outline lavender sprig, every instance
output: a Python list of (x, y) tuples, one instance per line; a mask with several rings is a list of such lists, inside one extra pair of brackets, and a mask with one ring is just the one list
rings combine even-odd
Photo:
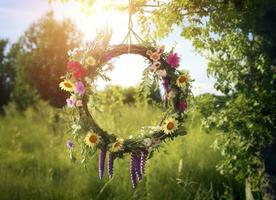
[(136, 159), (135, 168), (138, 179), (140, 182), (142, 180), (142, 176), (141, 163), (141, 154), (137, 155), (136, 154)]
[(132, 152), (131, 154), (130, 169), (130, 176), (134, 190), (137, 186), (136, 171), (136, 160), (137, 162), (136, 158), (137, 160), (136, 154)]
[(102, 179), (104, 174), (105, 159), (106, 157), (106, 150), (100, 150), (99, 159), (99, 178)]
[(143, 151), (141, 154), (140, 163), (140, 168), (142, 173), (144, 174), (145, 172), (145, 167), (148, 155), (148, 152), (147, 151)]
[(114, 157), (112, 153), (109, 153), (108, 166), (108, 175), (110, 179), (112, 178), (113, 174), (113, 169)]

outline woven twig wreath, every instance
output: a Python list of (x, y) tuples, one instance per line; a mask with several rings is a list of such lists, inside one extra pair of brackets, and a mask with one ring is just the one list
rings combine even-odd
[[(168, 53), (164, 53), (164, 47), (155, 48), (142, 45), (123, 45), (109, 46), (105, 43), (101, 42), (93, 42), (82, 48), (74, 50), (69, 53), (70, 59), (67, 68), (67, 72), (60, 84), (61, 89), (70, 92), (71, 96), (67, 100), (67, 106), (72, 109), (75, 116), (72, 131), (77, 141), (83, 145), (82, 155), (89, 156), (89, 152), (99, 149), (99, 176), (102, 180), (104, 173), (105, 159), (108, 154), (108, 174), (110, 178), (113, 176), (113, 163), (116, 158), (121, 158), (124, 154), (131, 153), (130, 170), (131, 178), (134, 189), (137, 185), (137, 181), (142, 179), (145, 164), (151, 152), (158, 147), (161, 142), (167, 139), (172, 139), (180, 135), (187, 134), (184, 127), (185, 113), (187, 106), (187, 100), (191, 93), (191, 79), (187, 71), (178, 71), (180, 57), (172, 51)], [(106, 73), (110, 68), (109, 64), (110, 60), (124, 54), (136, 54), (144, 57), (149, 61), (150, 65), (145, 71), (144, 76), (150, 76), (154, 77), (156, 81), (161, 81), (165, 91), (164, 102), (165, 112), (157, 126), (149, 126), (146, 134), (140, 135), (135, 138), (127, 139), (119, 138), (117, 135), (109, 133), (101, 128), (94, 119), (88, 107), (89, 98), (94, 92), (93, 84), (98, 77), (108, 80)], [(72, 153), (75, 144), (71, 141), (68, 141), (67, 145)]]

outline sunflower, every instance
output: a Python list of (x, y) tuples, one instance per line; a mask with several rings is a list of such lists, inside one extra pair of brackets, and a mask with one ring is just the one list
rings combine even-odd
[(65, 91), (72, 92), (75, 90), (75, 86), (73, 82), (69, 80), (66, 80), (62, 81), (59, 85), (60, 88)]
[(124, 140), (122, 139), (118, 139), (118, 137), (114, 143), (113, 142), (110, 148), (110, 152), (117, 152), (121, 150), (122, 149)]
[(166, 134), (170, 134), (174, 132), (178, 127), (178, 121), (175, 119), (171, 117), (172, 118), (168, 118), (164, 123), (163, 126), (163, 130)]
[(94, 57), (90, 56), (86, 58), (85, 62), (87, 65), (92, 66), (96, 64), (96, 59)]
[(187, 87), (188, 81), (190, 81), (190, 77), (188, 73), (183, 73), (185, 74), (182, 74), (177, 78), (176, 83), (177, 86), (184, 89)]
[(84, 140), (87, 146), (88, 146), (92, 148), (98, 144), (100, 142), (101, 138), (100, 136), (94, 133), (90, 132), (88, 132)]

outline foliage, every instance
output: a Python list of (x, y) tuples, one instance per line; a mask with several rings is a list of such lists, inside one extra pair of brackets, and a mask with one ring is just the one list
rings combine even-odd
[(8, 42), (7, 40), (0, 40), (0, 94), (1, 92), (0, 101), (0, 111), (2, 111), (3, 104), (4, 105), (5, 105), (9, 102), (11, 98), (11, 94), (13, 87), (14, 84), (15, 68), (13, 64), (12, 55), (14, 53), (15, 49), (12, 49), (9, 53), (5, 53), (7, 52), (7, 48)]
[[(98, 167), (96, 159), (92, 158), (88, 161), (87, 168), (82, 168), (80, 164), (81, 160), (70, 162), (65, 142), (74, 136), (67, 134), (68, 128), (64, 123), (63, 117), (68, 118), (70, 117), (40, 101), (37, 108), (29, 108), (21, 115), (11, 103), (6, 109), (7, 116), (0, 118), (0, 174), (1, 178), (0, 185), (0, 193), (1, 199), (84, 199), (111, 199), (115, 200), (130, 199), (148, 199), (152, 200), (159, 199), (185, 199), (189, 200), (200, 199), (245, 199), (241, 186), (232, 179), (223, 178), (215, 169), (215, 165), (221, 160), (220, 154), (209, 147), (216, 138), (216, 133), (205, 134), (204, 130), (200, 128), (200, 115), (194, 113), (192, 118), (187, 119), (187, 128), (190, 134), (185, 137), (176, 139), (172, 142), (163, 144), (163, 148), (147, 163), (146, 175), (136, 191), (131, 190), (128, 165), (129, 157), (116, 161), (114, 178), (110, 181), (105, 175), (104, 180), (98, 180), (98, 173), (94, 173)], [(155, 123), (160, 111), (150, 106), (145, 109), (124, 105), (120, 107), (122, 118), (113, 119), (111, 114), (97, 112), (96, 118), (106, 130), (120, 132), (122, 137), (128, 137), (130, 132), (134, 134), (140, 127), (151, 123)], [(80, 145), (76, 144), (73, 150), (78, 151)], [(108, 103), (104, 109), (108, 110)], [(55, 117), (58, 112), (59, 118)], [(227, 191), (224, 186), (228, 187)]]
[[(155, 1), (156, 5), (151, 7), (150, 12), (144, 12), (149, 8), (146, 4), (152, 1), (147, 1), (136, 11), (140, 13), (140, 22), (144, 28), (144, 32), (155, 32), (156, 36), (164, 37), (173, 30), (174, 25), (182, 26), (182, 36), (192, 41), (197, 50), (209, 59), (208, 72), (216, 78), (216, 89), (232, 97), (227, 100), (226, 107), (219, 112), (214, 111), (212, 115), (208, 118), (208, 122), (213, 123), (219, 128), (226, 132), (219, 146), (225, 157), (219, 168), (222, 172), (234, 175), (241, 180), (247, 177), (251, 177), (253, 183), (259, 182), (261, 177), (260, 170), (262, 171), (263, 167), (262, 151), (270, 146), (275, 140), (275, 123), (276, 97), (275, 93), (276, 25), (276, 2), (272, 0), (262, 1), (257, 0), (247, 1), (228, 0), (224, 1), (219, 1), (215, 0), (211, 1), (186, 1), (173, 0), (169, 1)], [(260, 184), (254, 184), (253, 190), (260, 190)]]
[(13, 99), (17, 104), (19, 109), (24, 110), (29, 105), (36, 101), (36, 94), (43, 99), (49, 101), (51, 105), (59, 107), (63, 106), (66, 95), (58, 89), (58, 84), (61, 76), (66, 67), (67, 59), (67, 51), (80, 43), (81, 36), (70, 20), (65, 20), (61, 22), (56, 21), (54, 18), (53, 12), (48, 12), (39, 20), (31, 25), (29, 28), (13, 47), (18, 49), (18, 51), (14, 56), (16, 67), (16, 79), (15, 88), (13, 94)]

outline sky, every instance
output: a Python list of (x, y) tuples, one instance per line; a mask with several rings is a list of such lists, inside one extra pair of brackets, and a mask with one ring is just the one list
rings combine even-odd
[[(47, 0), (26, 0), (22, 1), (14, 0), (0, 0), (0, 38), (9, 39), (11, 43), (16, 41), (33, 22), (38, 19), (49, 10), (54, 10), (56, 19), (61, 20), (65, 17), (70, 17), (81, 31), (83, 31), (86, 40), (91, 40), (96, 34), (96, 30), (108, 25), (113, 29), (112, 44), (120, 44), (127, 33), (127, 25), (128, 17), (127, 13), (120, 13), (113, 11), (107, 11), (102, 9), (103, 5), (100, 3), (95, 6), (93, 14), (89, 14), (89, 12), (83, 12), (83, 8), (75, 2), (63, 3), (56, 2), (49, 4)], [(193, 83), (193, 93), (196, 95), (208, 92), (213, 93), (218, 93), (213, 87), (214, 82), (215, 82), (213, 78), (208, 78), (206, 73), (207, 65), (207, 60), (196, 53), (190, 41), (186, 40), (182, 37), (180, 37), (181, 28), (175, 27), (175, 29), (167, 38), (157, 42), (159, 45), (165, 45), (165, 51), (169, 51), (173, 45), (176, 45), (175, 51), (181, 55), (181, 69), (188, 69), (192, 77), (195, 81)], [(115, 67), (110, 76), (112, 80), (110, 84), (119, 85), (125, 87), (138, 85), (142, 78), (142, 72), (147, 66), (142, 57), (133, 55), (125, 55), (115, 60), (114, 67)], [(107, 84), (102, 81), (98, 82), (99, 87), (103, 87)], [(135, 32), (139, 32), (139, 26), (134, 26)]]

